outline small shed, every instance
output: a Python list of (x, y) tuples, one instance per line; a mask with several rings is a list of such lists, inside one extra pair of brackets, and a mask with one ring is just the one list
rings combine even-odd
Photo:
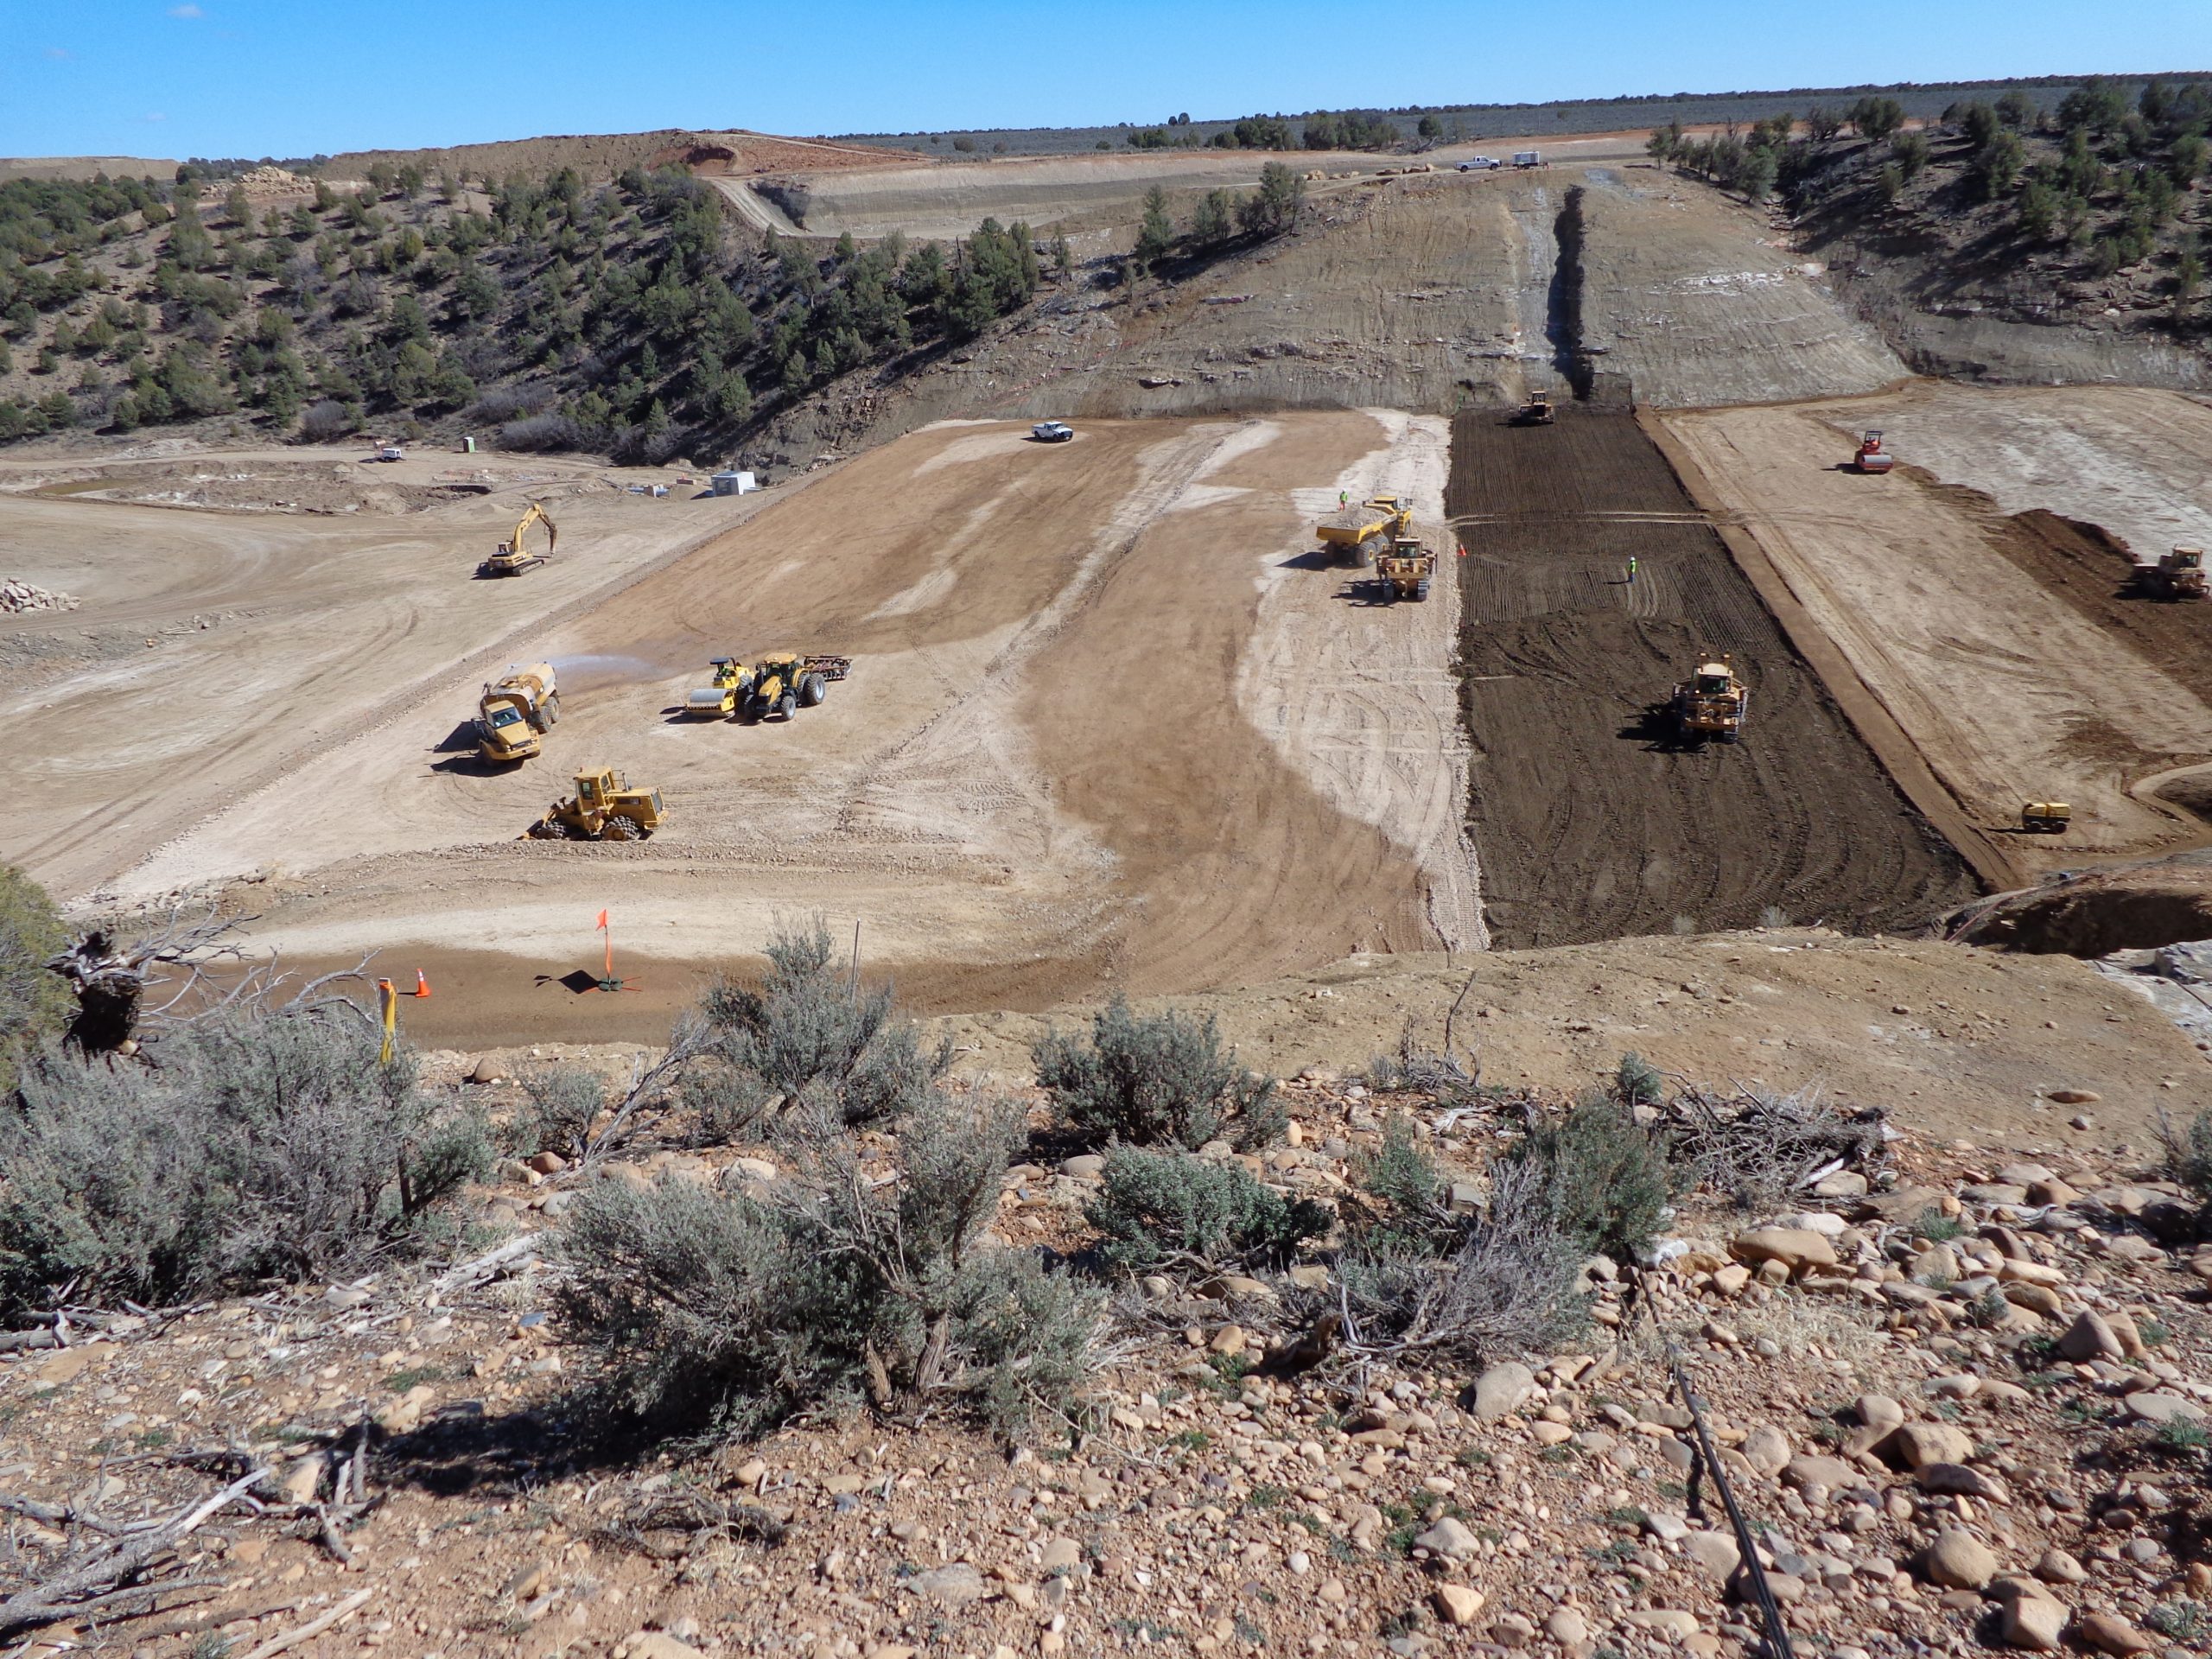
[(741, 495), (756, 491), (759, 487), (754, 474), (750, 471), (724, 470), (713, 474), (710, 482), (713, 494), (716, 496)]

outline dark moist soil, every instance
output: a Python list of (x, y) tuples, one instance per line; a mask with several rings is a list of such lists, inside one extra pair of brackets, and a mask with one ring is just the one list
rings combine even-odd
[[(1696, 511), (1663, 458), (1625, 410), (1566, 407), (1552, 427), (1517, 427), (1480, 410), (1456, 417), (1446, 506), (1461, 539), (1463, 706), (1475, 750), (1469, 809), (1494, 944), (1515, 950), (1659, 932), (1754, 926), (1771, 906), (1800, 925), (1818, 921), (1857, 932), (1912, 931), (1977, 890), (1962, 861), (1898, 791), (1811, 670), (1793, 651), (1716, 534), (1700, 522), (1669, 522)], [(1701, 652), (1731, 653), (1751, 694), (1743, 741), (1685, 750), (1673, 743), (1663, 705)]]

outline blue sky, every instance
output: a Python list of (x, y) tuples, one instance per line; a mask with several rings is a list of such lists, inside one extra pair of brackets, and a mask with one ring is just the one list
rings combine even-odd
[(1529, 101), (1618, 94), (2212, 67), (2212, 0), (1929, 0), (1904, 5), (1866, 0), (1439, 0), (1385, 5), (1251, 0), (1037, 0), (957, 3), (840, 0), (769, 5), (693, 0), (616, 6), (576, 0), (0, 0), (0, 155), (281, 156), (673, 126), (740, 126), (791, 133), (1150, 122), (1182, 110), (1203, 118), (1277, 109)]

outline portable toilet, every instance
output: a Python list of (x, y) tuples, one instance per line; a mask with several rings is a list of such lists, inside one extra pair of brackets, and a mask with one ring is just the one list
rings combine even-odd
[(759, 487), (754, 474), (749, 471), (725, 470), (714, 474), (710, 480), (712, 492), (716, 496), (741, 495), (756, 491)]

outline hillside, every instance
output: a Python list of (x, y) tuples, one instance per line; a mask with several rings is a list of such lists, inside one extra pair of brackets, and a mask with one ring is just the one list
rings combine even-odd
[(0, 193), (0, 440), (81, 429), (116, 431), (223, 417), (278, 437), (329, 438), (366, 428), (407, 435), (499, 429), (507, 448), (587, 449), (645, 461), (733, 448), (778, 406), (855, 367), (926, 358), (1030, 300), (1044, 276), (1027, 231), (987, 224), (957, 246), (765, 247), (730, 220), (712, 188), (683, 170), (627, 168), (600, 185), (569, 167), (490, 185), (372, 162), (365, 184), (346, 189), (260, 168), (208, 202), (189, 183), (13, 181)]
[(1773, 191), (1789, 207), (1799, 247), (1826, 264), (1843, 290), (1910, 364), (1927, 372), (2040, 381), (2110, 378), (2195, 388), (2208, 383), (2204, 237), (2212, 86), (2152, 80), (2138, 86), (2089, 80), (2050, 105), (2017, 92), (1960, 99), (1915, 128), (1900, 104), (1870, 99), (1790, 127), (1785, 117), (1704, 141), (1660, 132), (1653, 142), (1685, 171), (1758, 197)]
[[(1322, 110), (1272, 117), (1163, 117), (1155, 122), (1045, 128), (965, 129), (839, 135), (839, 143), (918, 150), (940, 158), (1063, 154), (1128, 146), (1200, 147), (1250, 143), (1257, 123), (1279, 122), (1285, 147), (1327, 147), (1305, 137), (1308, 128), (1327, 140), (1341, 135), (1347, 120), (1356, 120), (1369, 142), (1381, 147), (1531, 136), (1604, 133), (1680, 123), (1686, 126), (1745, 124), (1814, 105), (1843, 106), (1869, 95), (1894, 99), (1910, 120), (1932, 119), (1954, 104), (2016, 92), (2042, 110), (2053, 110), (2085, 84), (2079, 77), (2031, 77), (2020, 79), (1691, 93), (1650, 94), (1506, 104), (1408, 105), (1385, 109)], [(2187, 72), (2169, 72), (2165, 79), (2188, 79)]]

